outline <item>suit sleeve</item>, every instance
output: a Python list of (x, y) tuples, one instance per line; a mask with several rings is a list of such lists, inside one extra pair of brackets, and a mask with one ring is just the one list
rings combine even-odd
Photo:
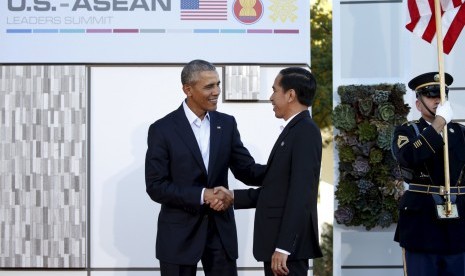
[(163, 135), (163, 128), (155, 123), (150, 126), (148, 134), (148, 147), (146, 155), (145, 166), (146, 191), (152, 200), (161, 204), (166, 204), (170, 206), (185, 209), (183, 210), (194, 212), (200, 208), (200, 199), (202, 187), (199, 187), (191, 185), (176, 185), (172, 180), (170, 165), (170, 155), (168, 143)]
[(261, 187), (259, 188), (254, 188), (246, 189), (234, 190), (234, 209), (243, 209), (256, 208), (257, 202), (262, 188)]
[(317, 128), (306, 128), (296, 135), (292, 147), (291, 170), (289, 178), (289, 187), (277, 242), (275, 247), (293, 253), (299, 233), (303, 233), (305, 227), (307, 232), (313, 228), (313, 233), (318, 233), (317, 212), (317, 201), (319, 180), (321, 163), (321, 155), (322, 147), (321, 134)]
[(250, 154), (248, 150), (244, 146), (241, 140), (239, 132), (237, 128), (237, 123), (233, 117), (233, 133), (231, 149), (230, 168), (235, 178), (248, 185), (255, 186), (260, 186), (262, 183), (266, 169), (266, 165), (256, 164), (254, 158)]

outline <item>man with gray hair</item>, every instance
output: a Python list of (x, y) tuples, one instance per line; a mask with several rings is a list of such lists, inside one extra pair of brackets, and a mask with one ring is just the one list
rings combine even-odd
[[(186, 97), (180, 107), (152, 124), (148, 132), (148, 146), (145, 165), (146, 191), (152, 200), (162, 205), (158, 219), (158, 229), (156, 243), (156, 256), (160, 261), (161, 275), (196, 275), (197, 263), (201, 261), (206, 276), (237, 275), (236, 260), (238, 256), (237, 236), (231, 195), (222, 191), (214, 193), (213, 188), (221, 186), (228, 189), (228, 168), (236, 178), (249, 185), (256, 185), (261, 183), (265, 169), (264, 165), (255, 164), (254, 160), (241, 141), (234, 117), (217, 111), (217, 103), (221, 92), (219, 76), (214, 66), (205, 60), (193, 60), (184, 67), (181, 74), (182, 88)], [(210, 208), (209, 204), (214, 205), (218, 212)]]

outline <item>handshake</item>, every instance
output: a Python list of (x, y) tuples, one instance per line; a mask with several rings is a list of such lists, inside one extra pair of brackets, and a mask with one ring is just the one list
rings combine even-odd
[(230, 190), (229, 190), (222, 186), (212, 188), (206, 189), (205, 188), (204, 197), (205, 204), (209, 204), (210, 208), (216, 211), (223, 211), (227, 209), (233, 204), (234, 198), (234, 193)]

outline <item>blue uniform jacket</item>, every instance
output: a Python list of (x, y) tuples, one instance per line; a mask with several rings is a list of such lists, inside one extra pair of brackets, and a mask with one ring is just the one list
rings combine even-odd
[[(402, 197), (399, 207), (399, 220), (394, 239), (404, 248), (410, 251), (443, 254), (453, 254), (465, 251), (465, 195), (457, 195), (456, 202), (460, 217), (459, 219), (438, 219), (435, 200), (431, 194), (407, 191)], [(420, 120), (403, 124), (395, 128), (392, 149), (393, 153), (399, 165), (403, 170), (404, 179), (405, 183), (438, 186), (444, 186), (444, 176), (443, 137), (434, 130), (422, 117)], [(464, 186), (465, 149), (464, 127), (456, 123), (447, 124), (448, 134), (450, 186)], [(418, 136), (415, 130), (414, 123), (418, 128)]]

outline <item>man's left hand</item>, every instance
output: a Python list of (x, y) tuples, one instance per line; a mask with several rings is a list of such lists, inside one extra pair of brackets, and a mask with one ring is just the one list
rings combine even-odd
[(271, 261), (271, 268), (275, 276), (288, 275), (289, 271), (287, 267), (286, 260), (287, 262), (288, 255), (285, 254), (277, 251), (275, 251), (272, 256)]

